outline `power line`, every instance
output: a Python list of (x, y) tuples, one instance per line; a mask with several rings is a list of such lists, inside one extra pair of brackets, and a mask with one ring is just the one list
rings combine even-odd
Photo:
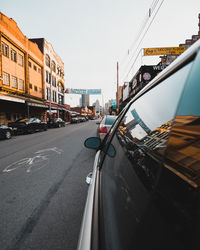
[[(154, 8), (155, 10), (157, 3), (158, 5), (159, 0), (154, 0), (149, 8), (148, 13), (146, 14), (144, 19), (138, 31), (136, 36), (129, 49), (128, 50), (128, 56), (130, 52), (133, 48), (134, 48), (135, 44), (139, 39), (147, 24), (149, 20), (149, 19), (154, 11)], [(124, 59), (120, 60), (120, 65), (124, 65), (123, 64), (127, 57), (127, 53), (126, 53), (123, 58)]]
[[(164, 1), (165, 0), (162, 0), (156, 11), (154, 17), (153, 15), (152, 19), (149, 24), (146, 30), (142, 36), (137, 46), (132, 55), (131, 60), (130, 58), (128, 65), (131, 62), (134, 57), (135, 56), (135, 59), (134, 60), (128, 72), (123, 78), (122, 80), (124, 81), (127, 76), (128, 78), (128, 76), (132, 69), (141, 51), (140, 49), (136, 56), (135, 55), (136, 53), (138, 50), (138, 49), (147, 33), (150, 27), (156, 16)], [(158, 0), (156, 1), (155, 1), (153, 5), (154, 9), (153, 10), (155, 9), (157, 4), (158, 4), (159, 0)]]

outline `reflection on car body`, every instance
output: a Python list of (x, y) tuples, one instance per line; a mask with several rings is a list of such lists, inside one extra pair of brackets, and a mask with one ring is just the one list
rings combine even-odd
[[(100, 249), (111, 250), (121, 249), (125, 250), (134, 249), (139, 250), (154, 249), (193, 250), (200, 249), (198, 236), (200, 225), (199, 205), (200, 197), (199, 189), (200, 185), (200, 111), (199, 100), (200, 86), (199, 82), (200, 76), (200, 40), (178, 58), (133, 98), (118, 117), (112, 128), (112, 132), (108, 135), (100, 146), (96, 147), (98, 151), (95, 160), (92, 190), (89, 188), (87, 203), (90, 202), (93, 208), (89, 212), (86, 205), (78, 246), (78, 250)], [(115, 150), (115, 155), (111, 158), (108, 153), (109, 145), (112, 145)]]

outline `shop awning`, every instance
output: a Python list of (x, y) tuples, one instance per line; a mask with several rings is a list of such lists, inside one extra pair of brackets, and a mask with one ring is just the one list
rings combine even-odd
[(0, 100), (11, 101), (12, 102), (25, 103), (25, 100), (15, 97), (3, 95), (0, 94)]
[(28, 107), (29, 106), (36, 107), (44, 108), (48, 108), (48, 105), (47, 105), (40, 103), (27, 102)]

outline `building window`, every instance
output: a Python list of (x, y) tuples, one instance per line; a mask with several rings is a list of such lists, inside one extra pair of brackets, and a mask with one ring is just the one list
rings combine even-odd
[(49, 84), (51, 84), (51, 74), (49, 72)]
[(3, 73), (3, 84), (9, 86), (10, 84), (10, 75), (8, 73), (4, 72)]
[(2, 43), (2, 54), (5, 56), (9, 57), (9, 46), (3, 42)]
[(62, 95), (58, 95), (58, 103), (60, 104), (64, 104), (64, 97)]
[(52, 76), (52, 84), (55, 88), (56, 86), (56, 78)]
[(56, 65), (54, 61), (52, 61), (52, 69), (55, 73), (56, 71)]
[(6, 113), (6, 118), (7, 120), (11, 120), (11, 113)]
[(37, 68), (34, 64), (33, 68), (36, 72), (37, 70)]
[(38, 73), (42, 74), (41, 73), (41, 68), (38, 68)]
[(32, 89), (32, 84), (29, 84), (29, 88)]
[(53, 102), (57, 102), (56, 93), (56, 91), (53, 91)]
[(49, 100), (50, 100), (50, 89), (48, 88), (46, 88), (46, 99)]
[(34, 86), (34, 89), (37, 93), (38, 89), (37, 86)]
[(17, 77), (13, 76), (12, 77), (12, 81), (11, 86), (16, 89), (18, 88), (18, 84)]
[(48, 54), (46, 54), (45, 59), (46, 64), (49, 68), (50, 66), (50, 58)]
[(62, 93), (64, 93), (64, 89), (63, 85), (59, 82), (58, 87), (58, 91)]
[(24, 80), (20, 79), (19, 80), (19, 89), (23, 91), (24, 91)]
[(22, 66), (23, 66), (24, 62), (23, 64), (24, 61), (23, 56), (20, 54), (18, 54), (18, 64)]
[(60, 69), (61, 68), (57, 67), (57, 72), (58, 76), (60, 73)]
[(49, 75), (48, 71), (46, 71), (46, 81), (48, 84)]
[(12, 61), (17, 62), (17, 52), (13, 49), (11, 49), (11, 60), (14, 60)]
[(40, 87), (39, 89), (39, 93), (42, 93), (42, 89)]
[(32, 67), (32, 65), (30, 61), (28, 63), (29, 67)]

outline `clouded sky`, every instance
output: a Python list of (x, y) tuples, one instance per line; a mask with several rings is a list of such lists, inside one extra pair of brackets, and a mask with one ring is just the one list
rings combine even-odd
[[(13, 18), (17, 23), (22, 32), (29, 38), (34, 38), (43, 37), (53, 45), (54, 49), (62, 59), (65, 65), (65, 69), (66, 87), (73, 88), (102, 88), (105, 101), (115, 97), (116, 87), (116, 64), (119, 60), (120, 76), (120, 85), (131, 78), (138, 65), (131, 68), (134, 59), (133, 55), (134, 49), (133, 43), (142, 25), (152, 3), (157, 3), (157, 9), (163, 0), (56, 0), (1, 0), (0, 7), (0, 11), (9, 17)], [(147, 26), (152, 20), (152, 23), (143, 41), (140, 45), (140, 48), (149, 47), (164, 47), (177, 46), (193, 35), (198, 33), (198, 13), (200, 13), (200, 0), (165, 0), (161, 6), (154, 20), (150, 17)], [(139, 56), (140, 63), (145, 64), (151, 64), (156, 63), (157, 58), (146, 58)], [(66, 98), (68, 104), (77, 105), (79, 96), (71, 95)], [(96, 98), (94, 95), (91, 99), (91, 104)], [(129, 75), (126, 74), (130, 71)]]

